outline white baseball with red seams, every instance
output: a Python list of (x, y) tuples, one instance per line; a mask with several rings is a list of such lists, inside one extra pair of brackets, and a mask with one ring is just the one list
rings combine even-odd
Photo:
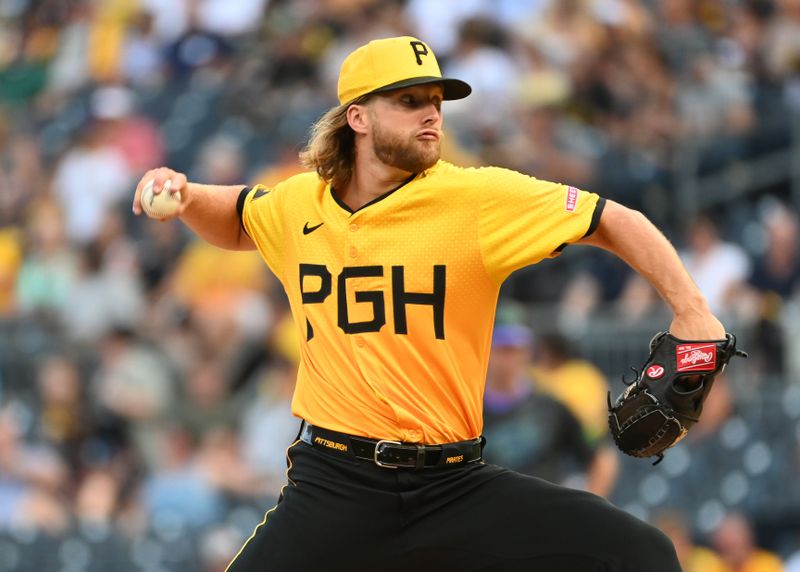
[(150, 179), (146, 184), (141, 193), (141, 204), (142, 208), (147, 215), (156, 218), (163, 218), (171, 216), (175, 214), (179, 208), (181, 203), (181, 196), (180, 191), (170, 192), (171, 180), (165, 181), (162, 191), (157, 194), (153, 192), (154, 183), (154, 179)]

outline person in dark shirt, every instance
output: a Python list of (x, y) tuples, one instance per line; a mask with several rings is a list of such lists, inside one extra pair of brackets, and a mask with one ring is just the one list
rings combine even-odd
[(585, 439), (579, 422), (561, 402), (536, 390), (535, 385), (528, 372), (532, 333), (528, 328), (518, 325), (499, 325), (494, 330), (484, 400), (484, 435), (488, 441), (483, 455), (487, 461), (559, 484), (574, 484), (590, 470), (595, 453)]
[(775, 207), (765, 218), (764, 225), (764, 231), (767, 239), (765, 252), (754, 261), (752, 272), (748, 281), (750, 286), (765, 296), (770, 295), (776, 296), (784, 300), (790, 298), (796, 294), (800, 288), (800, 224), (796, 216), (783, 206)]
[(753, 301), (748, 303), (758, 309), (758, 316), (750, 350), (755, 362), (767, 373), (770, 380), (775, 381), (783, 379), (786, 370), (788, 358), (788, 348), (786, 347), (783, 323), (786, 313), (786, 302), (796, 297), (800, 288), (800, 224), (796, 215), (783, 206), (775, 206), (765, 215), (763, 226), (766, 238), (766, 248), (763, 254), (755, 259), (745, 292)]

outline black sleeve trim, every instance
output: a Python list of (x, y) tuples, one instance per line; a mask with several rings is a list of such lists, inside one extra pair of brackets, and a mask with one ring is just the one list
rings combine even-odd
[(247, 194), (251, 191), (251, 187), (245, 187), (241, 190), (237, 200), (236, 207), (239, 218), (240, 224), (243, 230), (247, 235), (247, 231), (243, 223), (243, 211), (246, 198)]
[[(597, 228), (599, 226), (600, 218), (605, 207), (606, 203), (606, 198), (600, 197), (596, 205), (589, 227), (586, 232), (581, 238), (585, 238), (591, 235)], [(566, 247), (568, 243), (563, 243), (554, 250), (554, 253), (561, 253)]]
[(600, 197), (596, 206), (588, 229), (582, 238), (585, 238), (593, 234), (599, 225), (600, 220), (601, 216), (606, 204), (606, 198)]

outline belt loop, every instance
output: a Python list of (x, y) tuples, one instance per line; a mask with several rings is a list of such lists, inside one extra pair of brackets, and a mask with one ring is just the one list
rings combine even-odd
[(423, 445), (417, 444), (417, 450), (416, 463), (415, 470), (419, 471), (425, 468), (425, 451), (426, 447)]

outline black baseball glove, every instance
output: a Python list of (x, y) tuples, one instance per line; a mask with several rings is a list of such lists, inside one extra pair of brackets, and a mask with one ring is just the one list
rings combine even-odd
[(635, 370), (636, 378), (630, 381), (622, 379), (629, 386), (612, 405), (610, 391), (608, 396), (609, 424), (613, 438), (621, 451), (635, 457), (658, 457), (654, 464), (662, 460), (664, 451), (681, 440), (698, 420), (705, 400), (716, 376), (720, 374), (733, 356), (747, 357), (747, 353), (736, 349), (736, 337), (728, 332), (724, 340), (691, 341), (677, 339), (668, 332), (661, 332), (652, 338), (650, 345), (650, 354), (640, 372)]

